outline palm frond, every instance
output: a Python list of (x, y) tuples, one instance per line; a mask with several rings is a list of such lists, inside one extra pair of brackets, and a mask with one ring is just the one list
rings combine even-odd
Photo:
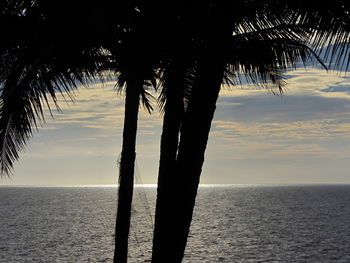
[[(37, 56), (30, 49), (5, 54), (9, 59), (5, 61), (1, 61), (4, 66), (0, 68), (0, 173), (9, 175), (9, 173), (13, 167), (13, 162), (19, 158), (19, 151), (23, 150), (28, 139), (32, 136), (33, 128), (37, 128), (37, 123), (45, 121), (43, 106), (46, 105), (51, 114), (50, 101), (58, 108), (56, 96), (57, 92), (68, 95), (70, 99), (74, 99), (74, 91), (78, 83), (85, 84), (91, 79), (99, 75), (99, 68), (100, 60), (84, 51), (78, 53), (74, 56), (59, 49), (53, 49), (49, 46), (45, 55)], [(92, 52), (96, 55), (97, 51)]]
[(196, 66), (186, 58), (181, 58), (177, 57), (170, 61), (165, 68), (160, 78), (160, 82), (162, 86), (162, 89), (159, 96), (157, 100), (159, 108), (162, 114), (164, 112), (167, 101), (170, 97), (175, 97), (183, 101), (184, 107), (186, 108), (190, 95), (193, 85), (195, 78), (195, 74)]
[(266, 25), (260, 21), (257, 25), (253, 20), (252, 26), (247, 21), (243, 21), (243, 25), (237, 25), (238, 29), (232, 38), (228, 64), (228, 75), (226, 82), (242, 83), (247, 81), (259, 86), (262, 85), (271, 88), (271, 85), (277, 87), (281, 92), (285, 82), (282, 75), (285, 71), (294, 69), (301, 63), (305, 65), (309, 62), (317, 62), (325, 68), (327, 68), (320, 56), (310, 45), (310, 37), (314, 34), (312, 30), (305, 25), (295, 24), (295, 15), (288, 15), (293, 18), (285, 19), (275, 17), (270, 20)]
[(151, 99), (154, 99), (154, 96), (147, 91), (147, 89), (143, 88), (145, 89), (141, 89), (140, 95), (142, 104), (144, 108), (148, 111), (149, 114), (151, 114), (153, 110), (153, 105), (152, 107)]
[(308, 29), (310, 37), (307, 39), (303, 38), (313, 50), (318, 50), (318, 54), (324, 61), (328, 61), (335, 64), (344, 66), (348, 64), (349, 58), (343, 55), (349, 52), (350, 46), (350, 18), (349, 14), (350, 10), (350, 5), (349, 1), (337, 0), (330, 2), (306, 1), (298, 0), (294, 1), (290, 0), (283, 0), (274, 2), (282, 20), (284, 15), (295, 16), (295, 21), (294, 22), (298, 27)]
[(309, 1), (297, 0), (260, 0), (254, 1), (239, 1), (240, 6), (236, 9), (234, 17), (226, 11), (221, 11), (228, 16), (227, 20), (231, 22), (234, 35), (239, 35), (248, 39), (253, 35), (261, 40), (276, 39), (289, 39), (301, 41), (305, 45), (309, 47), (312, 52), (322, 60), (342, 67), (348, 70), (349, 62), (349, 57), (343, 55), (349, 53), (350, 49), (350, 6), (349, 1), (337, 0), (330, 2), (320, 2), (313, 0)]

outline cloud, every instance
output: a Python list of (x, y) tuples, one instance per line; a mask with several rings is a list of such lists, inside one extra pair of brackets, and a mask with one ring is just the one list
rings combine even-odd
[(346, 88), (350, 82), (349, 78), (317, 69), (307, 69), (307, 72), (300, 70), (289, 73), (285, 94), (281, 96), (273, 95), (266, 90), (254, 89), (250, 86), (243, 86), (239, 89), (226, 90), (222, 92), (217, 104), (217, 109), (212, 126), (209, 146), (215, 154), (208, 155), (212, 159), (229, 158), (227, 159), (258, 158), (276, 160), (296, 158), (308, 159), (323, 158), (333, 159), (338, 158), (350, 157), (350, 97)]
[[(48, 117), (46, 121), (30, 141), (26, 153), (22, 154), (22, 159), (30, 159), (37, 158), (41, 159), (60, 158), (78, 158), (84, 156), (116, 156), (120, 151), (123, 125), (124, 121), (124, 98), (113, 89), (110, 84), (106, 85), (95, 83), (88, 88), (79, 87), (75, 95), (75, 102), (65, 102), (61, 96), (59, 99), (60, 113), (54, 113), (54, 118)], [(148, 115), (141, 107), (139, 116), (138, 133), (138, 141), (145, 145), (155, 145), (159, 137), (159, 133), (161, 121), (161, 116), (157, 114)], [(47, 109), (45, 115), (50, 116)], [(153, 150), (157, 151), (159, 147)]]
[(265, 121), (269, 122), (273, 121), (282, 122), (314, 120), (328, 118), (334, 118), (335, 116), (346, 115), (350, 112), (350, 87), (350, 78), (345, 76), (340, 76), (332, 72), (328, 73), (323, 70), (308, 68), (307, 71), (299, 69), (293, 72), (288, 73), (289, 77), (288, 83), (285, 88), (285, 93), (281, 95), (271, 95), (271, 93), (262, 89), (254, 89), (252, 86), (246, 85), (241, 86), (237, 89), (233, 88), (229, 90), (224, 88), (220, 95), (218, 102), (218, 109), (215, 115), (217, 119), (230, 119), (233, 121), (247, 122), (258, 121), (260, 122)]
[[(304, 170), (308, 163), (313, 163), (312, 170), (320, 172), (327, 170), (327, 160), (334, 160), (344, 172), (346, 167), (350, 168), (345, 160), (350, 157), (350, 77), (307, 67), (307, 71), (300, 69), (286, 74), (287, 83), (284, 95), (273, 95), (269, 91), (249, 85), (243, 85), (229, 88), (225, 85), (221, 92), (212, 126), (206, 158), (207, 163), (203, 173), (210, 172), (202, 182), (215, 182), (216, 175), (220, 170), (220, 182), (225, 182), (225, 178), (235, 166), (239, 166), (239, 173), (251, 176), (251, 183), (261, 173), (268, 174), (271, 170), (295, 169)], [(30, 173), (34, 178), (36, 173), (52, 173), (58, 175), (63, 172), (73, 178), (78, 177), (82, 184), (96, 177), (97, 172), (101, 177), (101, 183), (112, 179), (103, 179), (115, 173), (115, 160), (120, 153), (124, 114), (124, 98), (114, 90), (114, 82), (108, 82), (103, 85), (94, 82), (89, 88), (80, 87), (76, 93), (76, 103), (66, 103), (63, 98), (58, 98), (62, 113), (54, 113), (54, 119), (48, 116), (47, 121), (30, 142), (18, 168), (16, 177)], [(150, 115), (141, 108), (139, 116), (137, 146), (138, 162), (147, 182), (156, 182), (159, 156), (159, 147), (162, 123), (162, 116), (155, 105), (155, 111)], [(283, 163), (283, 169), (276, 168), (276, 163)], [(315, 160), (321, 160), (318, 168)]]
[(326, 92), (334, 92), (349, 93), (350, 95), (350, 86), (331, 86), (333, 87), (329, 87), (321, 90), (321, 91)]
[(312, 120), (321, 120), (327, 118), (334, 118), (335, 116), (346, 115), (350, 112), (350, 102), (347, 98), (333, 97), (326, 97), (315, 95), (307, 95), (303, 96), (299, 95), (284, 95), (284, 97), (277, 97), (266, 93), (249, 97), (241, 96), (224, 97), (218, 101), (217, 111), (214, 116), (218, 119), (222, 119), (243, 122), (290, 122)]

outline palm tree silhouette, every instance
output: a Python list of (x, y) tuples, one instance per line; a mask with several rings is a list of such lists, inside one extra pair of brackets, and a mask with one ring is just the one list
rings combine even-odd
[[(112, 21), (115, 15), (116, 7), (114, 1), (104, 1), (109, 6), (96, 7), (92, 1), (70, 3), (70, 1), (25, 1), (9, 2), (1, 9), (1, 32), (4, 37), (0, 47), (1, 56), (0, 77), (1, 81), (0, 108), (0, 143), (1, 151), (0, 166), (2, 174), (9, 174), (13, 166), (13, 161), (19, 158), (19, 151), (23, 149), (27, 141), (32, 135), (32, 126), (36, 127), (38, 121), (44, 121), (43, 104), (47, 104), (50, 109), (48, 94), (57, 108), (56, 92), (64, 92), (73, 99), (73, 90), (79, 84), (87, 85), (90, 80), (101, 74), (104, 70), (117, 71), (115, 60), (115, 54), (109, 55), (107, 47), (114, 51), (116, 45), (121, 38), (125, 38), (125, 20), (122, 15), (117, 21), (120, 27), (112, 27), (117, 23)], [(134, 80), (134, 76), (129, 76), (131, 70), (123, 70), (118, 83), (123, 84), (123, 79), (127, 82), (126, 116), (124, 136), (124, 143), (120, 170), (121, 180), (121, 197), (119, 202), (121, 211), (118, 215), (118, 226), (128, 231), (128, 219), (125, 223), (120, 218), (127, 218), (128, 210), (125, 206), (123, 193), (132, 194), (132, 189), (125, 187), (125, 179), (133, 166), (133, 160), (130, 154), (135, 143), (136, 126), (138, 105), (138, 96), (142, 95), (143, 101), (147, 103), (147, 93), (136, 90), (143, 86), (143, 80)], [(119, 13), (126, 15), (130, 19), (130, 3)], [(123, 251), (128, 242), (126, 241), (116, 243), (121, 245), (117, 250)], [(90, 30), (95, 31), (97, 38), (92, 38), (89, 34)], [(123, 231), (119, 231), (118, 236), (123, 237)], [(90, 15), (98, 21), (90, 19)], [(123, 256), (122, 252), (117, 254)]]
[[(202, 52), (198, 56), (196, 74), (187, 108), (181, 121), (180, 141), (175, 158), (168, 161), (167, 171), (162, 168), (160, 175), (169, 174), (162, 177), (162, 184), (158, 184), (158, 194), (157, 209), (152, 262), (181, 262), (186, 244), (188, 235), (207, 142), (211, 123), (215, 109), (215, 104), (226, 69), (234, 76), (243, 71), (253, 83), (262, 82), (270, 82), (280, 88), (284, 84), (280, 74), (290, 68), (295, 68), (299, 59), (305, 61), (314, 59), (322, 63), (313, 49), (332, 42), (329, 37), (334, 36), (335, 48), (344, 49), (347, 44), (342, 42), (349, 37), (349, 6), (340, 1), (334, 8), (322, 6), (304, 6), (302, 2), (283, 2), (263, 1), (259, 3), (244, 2), (237, 10), (244, 11), (236, 16), (232, 15), (233, 6), (210, 3), (207, 7), (201, 9), (208, 13), (203, 15), (205, 28), (201, 29), (206, 33), (198, 42), (202, 44)], [(227, 24), (228, 18), (233, 16), (237, 20)], [(165, 143), (162, 136), (162, 144), (171, 145), (170, 141)], [(331, 56), (339, 62), (341, 57)], [(178, 142), (174, 135), (173, 145)], [(163, 127), (163, 134), (169, 133)], [(171, 176), (176, 177), (176, 182)]]
[[(140, 96), (146, 109), (151, 112), (152, 108), (149, 102), (149, 95), (144, 86), (156, 85), (152, 68), (148, 66), (152, 60), (145, 58), (147, 44), (139, 45), (143, 30), (137, 27), (144, 26), (138, 17), (134, 2), (119, 3), (117, 10), (114, 1), (104, 1), (105, 7), (95, 7), (93, 1), (80, 2), (56, 1), (49, 3), (45, 1), (37, 1), (33, 2), (24, 0), (14, 3), (9, 2), (2, 10), (1, 21), (6, 23), (1, 29), (9, 43), (1, 46), (2, 61), (1, 76), (2, 81), (0, 130), (1, 156), (1, 169), (2, 173), (8, 174), (13, 166), (13, 161), (19, 158), (18, 151), (24, 147), (26, 142), (32, 134), (32, 126), (36, 126), (37, 118), (44, 119), (42, 103), (49, 105), (48, 93), (58, 108), (55, 92), (64, 91), (72, 97), (72, 89), (76, 87), (76, 83), (86, 84), (97, 75), (106, 70), (119, 74), (118, 79), (118, 84), (120, 91), (125, 85), (126, 89), (125, 121), (123, 135), (123, 142), (120, 166), (120, 182), (116, 225), (115, 262), (126, 262), (132, 196), (138, 109)], [(97, 38), (91, 38), (86, 30), (101, 31)], [(23, 28), (27, 28), (29, 34), (25, 34)], [(91, 16), (100, 22), (95, 23)], [(116, 12), (120, 16), (115, 19)], [(29, 76), (24, 77), (23, 71)], [(136, 32), (131, 29), (137, 28)]]
[[(1, 65), (0, 70), (1, 91), (0, 96), (0, 148), (1, 152), (0, 165), (0, 173), (8, 175), (13, 167), (13, 162), (19, 158), (19, 151), (25, 147), (27, 141), (32, 135), (32, 127), (36, 127), (39, 121), (44, 121), (43, 104), (47, 104), (50, 111), (50, 99), (57, 108), (56, 92), (66, 92), (73, 99), (73, 90), (79, 84), (86, 84), (100, 74), (101, 65), (108, 62), (110, 58), (101, 47), (102, 40), (88, 39), (85, 29), (76, 34), (74, 29), (71, 25), (80, 18), (84, 20), (89, 20), (85, 17), (72, 15), (78, 10), (71, 9), (64, 17), (65, 12), (59, 9), (60, 4), (65, 5), (66, 1), (48, 3), (39, 1), (35, 2), (23, 0), (24, 1), (6, 1), (0, 14), (2, 40), (0, 46)], [(101, 24), (92, 24), (90, 28), (94, 29)], [(99, 9), (95, 9), (95, 15), (101, 14)]]
[[(326, 44), (334, 44), (326, 51), (326, 56), (337, 63), (347, 63), (339, 55), (349, 46), (344, 42), (349, 41), (349, 5), (346, 1), (335, 0), (330, 3), (319, 3), (315, 1), (287, 0), (218, 2), (214, 1), (180, 1), (171, 4), (160, 1), (118, 1), (104, 0), (97, 6), (94, 1), (68, 1), (23, 0), (19, 1), (2, 1), (0, 5), (0, 32), (4, 37), (0, 44), (0, 151), (0, 171), (8, 175), (19, 156), (18, 151), (22, 150), (38, 121), (43, 119), (43, 104), (48, 104), (49, 96), (57, 105), (56, 92), (65, 92), (72, 95), (72, 90), (78, 83), (85, 84), (106, 69), (118, 72), (119, 87), (125, 86), (126, 94), (122, 152), (121, 156), (115, 262), (126, 262), (132, 193), (138, 111), (141, 97), (147, 109), (151, 110), (145, 87), (156, 86), (154, 71), (160, 71), (163, 88), (160, 103), (164, 110), (164, 116), (157, 195), (156, 221), (153, 245), (152, 262), (181, 262), (186, 244), (207, 142), (216, 102), (223, 80), (233, 83), (242, 72), (252, 83), (266, 83), (281, 88), (283, 83), (282, 73), (291, 67), (296, 67), (298, 60), (320, 60), (314, 50)], [(90, 32), (94, 32), (95, 36), (91, 37)]]
[[(149, 99), (150, 95), (147, 90), (152, 84), (156, 89), (156, 83), (154, 71), (149, 59), (144, 58), (149, 51), (145, 46), (135, 46), (138, 41), (132, 37), (132, 41), (124, 40), (127, 43), (115, 51), (117, 54), (112, 54), (118, 58), (118, 72), (119, 70), (118, 83), (119, 89), (125, 88), (126, 97), (125, 100), (125, 111), (122, 148), (120, 161), (118, 198), (117, 217), (116, 221), (115, 240), (114, 262), (127, 262), (128, 248), (128, 240), (130, 225), (131, 209), (134, 181), (134, 167), (136, 155), (136, 143), (137, 125), (140, 97), (143, 105), (150, 114), (153, 109)], [(139, 67), (134, 67), (136, 63)]]

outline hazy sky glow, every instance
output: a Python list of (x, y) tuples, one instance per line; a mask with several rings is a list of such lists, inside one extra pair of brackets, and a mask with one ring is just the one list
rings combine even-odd
[[(267, 91), (245, 86), (222, 89), (211, 131), (201, 183), (219, 184), (224, 183), (236, 184), (285, 183), (350, 183), (350, 83), (350, 78), (343, 73), (339, 74), (311, 68), (297, 70), (286, 75), (288, 82), (285, 93), (282, 97), (274, 95)], [(54, 121), (47, 115), (47, 123), (43, 125), (30, 141), (25, 153), (21, 153), (21, 159), (16, 164), (14, 173), (11, 179), (4, 178), (0, 181), (0, 185), (15, 185), (80, 184), (84, 185), (95, 184), (116, 184), (118, 176), (116, 161), (121, 149), (121, 135), (123, 123), (124, 99), (113, 90), (114, 83), (94, 84), (87, 88), (80, 88), (76, 95), (76, 103), (59, 103), (63, 113), (54, 113)], [(137, 150), (138, 166), (143, 183), (156, 183), (157, 171), (159, 159), (159, 141), (161, 133), (162, 117), (157, 109), (150, 115), (144, 111), (140, 114)]]

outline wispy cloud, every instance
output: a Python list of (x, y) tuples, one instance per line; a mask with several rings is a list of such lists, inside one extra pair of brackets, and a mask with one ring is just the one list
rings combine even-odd
[[(320, 69), (307, 68), (307, 70), (301, 69), (286, 74), (287, 84), (284, 95), (274, 95), (269, 91), (246, 85), (222, 89), (211, 131), (202, 183), (249, 182), (262, 181), (260, 174), (277, 174), (282, 171), (292, 176), (292, 169), (301, 172), (326, 175), (331, 166), (335, 174), (342, 174), (341, 180), (346, 181), (344, 175), (350, 166), (346, 158), (350, 158), (350, 78), (342, 73), (340, 75)], [(89, 88), (82, 87), (77, 90), (75, 103), (65, 102), (63, 98), (58, 99), (62, 113), (54, 113), (54, 120), (48, 114), (47, 121), (30, 142), (16, 170), (14, 181), (25, 182), (27, 177), (44, 182), (78, 182), (85, 184), (90, 182), (115, 183), (116, 160), (121, 148), (121, 139), (124, 116), (124, 98), (114, 90), (114, 82), (93, 83)], [(155, 111), (150, 115), (141, 108), (139, 117), (137, 147), (138, 164), (144, 175), (143, 182), (156, 183), (162, 117), (155, 104)], [(279, 180), (277, 176), (271, 176), (270, 180)], [(231, 171), (236, 171), (232, 180)], [(318, 180), (316, 175), (312, 180)]]
[(350, 156), (350, 78), (321, 70), (317, 69), (308, 69), (307, 71), (299, 70), (289, 73), (286, 91), (282, 96), (273, 95), (266, 90), (256, 89), (250, 86), (243, 86), (236, 90), (223, 91), (220, 98), (212, 127), (209, 147), (215, 154), (207, 153), (208, 159), (254, 159), (259, 158), (275, 160), (292, 159), (313, 159), (317, 158), (340, 159)]

